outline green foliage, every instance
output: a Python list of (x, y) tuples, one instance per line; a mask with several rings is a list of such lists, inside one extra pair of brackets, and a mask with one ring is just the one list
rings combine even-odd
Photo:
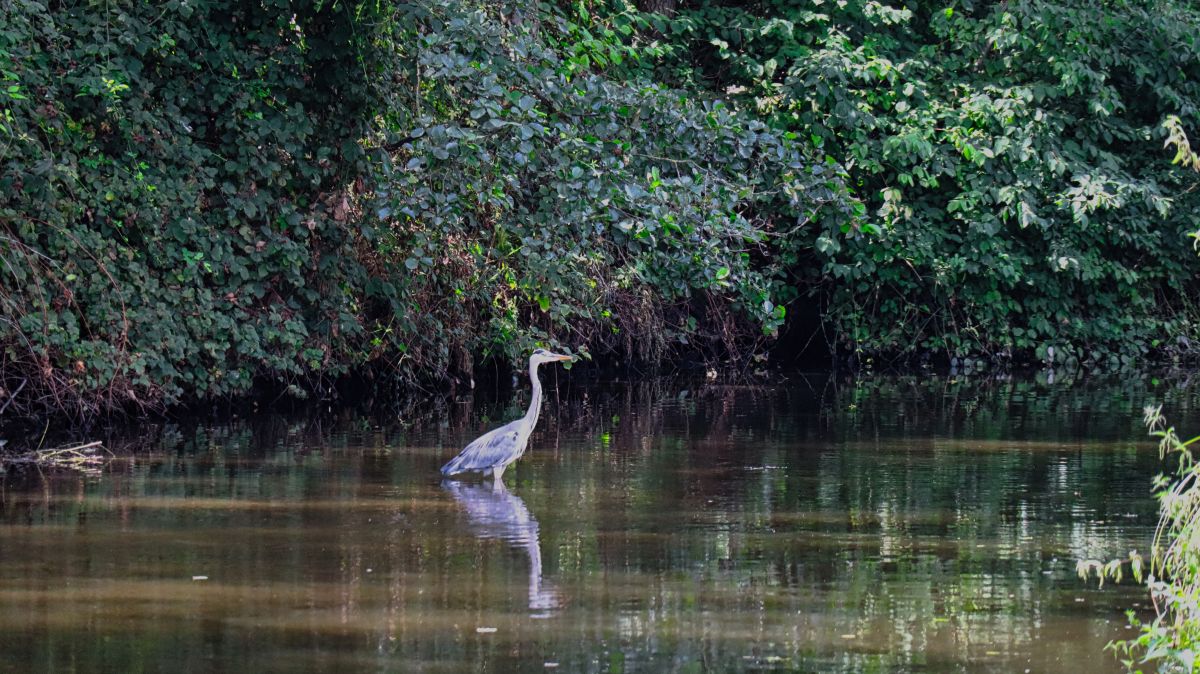
[(569, 73), (603, 72), (622, 78), (653, 79), (656, 63), (674, 55), (679, 45), (656, 38), (667, 29), (668, 23), (660, 16), (639, 12), (635, 3), (630, 0), (579, 0), (559, 5), (540, 5), (539, 18), (549, 29), (542, 34), (546, 45), (557, 53)]
[[(579, 22), (520, 18), (518, 7), (456, 1), (397, 4), (209, 0), (152, 4), (0, 0), (0, 373), (0, 401), (27, 382), (17, 407), (85, 413), (123, 404), (154, 405), (188, 398), (240, 394), (264, 379), (298, 396), (332, 376), (367, 373), (410, 383), (470, 372), (473, 356), (518, 359), (534, 342), (611, 349), (652, 362), (678, 347), (742, 354), (779, 329), (795, 291), (787, 282), (779, 229), (806, 217), (841, 217), (847, 210), (835, 163), (811, 164), (791, 138), (720, 102), (651, 83), (620, 84), (588, 72), (587, 65), (618, 63), (634, 46), (599, 59), (599, 43), (577, 43)], [(630, 25), (614, 19), (610, 34), (636, 35)]]
[(24, 377), (33, 383), (23, 403), (78, 412), (127, 403), (152, 404), (190, 394), (218, 395), (243, 392), (261, 374), (290, 379), (346, 370), (346, 355), (360, 329), (352, 301), (341, 289), (363, 277), (349, 246), (353, 231), (341, 204), (364, 155), (357, 142), (366, 132), (372, 100), (365, 76), (373, 65), (360, 54), (362, 23), (337, 7), (276, 2), (50, 3), (34, 0), (2, 0), (0, 4), (0, 74), (6, 83), (0, 98), (0, 305), (0, 370), (10, 391)]
[[(0, 0), (0, 400), (26, 380), (23, 405), (82, 411), (240, 393), (264, 379), (299, 395), (324, 379), (357, 372), (412, 382), (469, 373), (475, 357), (515, 360), (535, 343), (612, 352), (651, 363), (684, 349), (739, 356), (759, 351), (785, 324), (796, 301), (817, 303), (836, 348), (865, 356), (936, 356), (1124, 364), (1154, 352), (1182, 355), (1194, 342), (1197, 261), (1179, 264), (1158, 255), (1196, 227), (1193, 161), (1185, 130), (1200, 124), (1200, 61), (1195, 36), (1200, 13), (1183, 3), (1008, 3), (887, 5), (863, 0), (800, 7), (780, 2), (691, 4), (669, 17), (639, 12), (628, 0), (535, 4), (432, 0), (396, 4), (209, 0), (148, 4)], [(1164, 142), (1180, 153), (1174, 168), (1162, 161)]]
[(787, 315), (783, 305), (796, 293), (786, 283), (777, 228), (821, 212), (837, 218), (845, 210), (836, 165), (810, 165), (790, 135), (776, 132), (719, 101), (693, 97), (652, 83), (622, 85), (586, 71), (547, 48), (536, 32), (505, 26), (497, 11), (452, 3), (434, 4), (413, 37), (415, 70), (407, 76), (423, 92), (401, 148), (377, 183), (384, 222), (377, 248), (412, 272), (394, 281), (409, 305), (400, 333), (415, 335), (424, 353), (449, 346), (514, 359), (539, 342), (607, 348), (653, 363), (679, 344), (738, 353), (742, 344), (777, 330)]
[(877, 232), (825, 230), (812, 242), (811, 279), (828, 308), (826, 316), (840, 348), (870, 354), (992, 355), (1113, 364), (1139, 358), (1153, 349), (1185, 350), (1175, 336), (1196, 334), (1196, 311), (1189, 298), (1196, 288), (1197, 262), (1159, 256), (1193, 228), (1199, 201), (1185, 172), (1162, 163), (1163, 119), (1177, 113), (1185, 128), (1200, 124), (1200, 13), (1190, 3), (1062, 2), (903, 3), (894, 5), (868, 0), (803, 5), (767, 0), (744, 4), (701, 2), (676, 18), (672, 39), (686, 44), (713, 88), (741, 92), (774, 127), (795, 131), (817, 151), (843, 162)]
[[(1180, 119), (1173, 115), (1169, 115), (1162, 125), (1167, 133), (1167, 137), (1164, 143), (1164, 147), (1173, 147), (1177, 153), (1171, 162), (1191, 169), (1200, 173), (1200, 156), (1193, 151)], [(1200, 228), (1190, 234), (1196, 246), (1200, 247)], [(1200, 182), (1193, 184), (1187, 189), (1191, 190), (1200, 186)]]

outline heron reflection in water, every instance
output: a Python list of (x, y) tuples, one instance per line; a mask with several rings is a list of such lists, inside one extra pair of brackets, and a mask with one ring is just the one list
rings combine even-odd
[(481, 540), (501, 540), (525, 552), (529, 559), (528, 605), (531, 610), (540, 611), (541, 618), (548, 616), (550, 610), (559, 607), (558, 595), (543, 582), (538, 522), (529, 511), (522, 499), (506, 490), (502, 482), (475, 484), (469, 484), (453, 481), (444, 481), (442, 485), (464, 509), (471, 532)]

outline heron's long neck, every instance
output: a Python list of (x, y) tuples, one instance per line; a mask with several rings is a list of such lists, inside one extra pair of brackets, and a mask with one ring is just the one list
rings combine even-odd
[(526, 416), (530, 430), (536, 425), (540, 411), (542, 399), (542, 387), (539, 380), (537, 371), (538, 363), (531, 361), (529, 367), (529, 374), (532, 385), (532, 395), (529, 409)]

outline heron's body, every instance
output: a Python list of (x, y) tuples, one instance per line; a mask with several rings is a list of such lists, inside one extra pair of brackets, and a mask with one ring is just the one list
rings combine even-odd
[(523, 455), (539, 416), (542, 397), (542, 389), (537, 373), (537, 367), (544, 362), (570, 360), (570, 356), (563, 356), (538, 349), (531, 357), (529, 367), (532, 389), (530, 408), (524, 417), (484, 434), (469, 444), (453, 459), (440, 469), (444, 477), (469, 472), (491, 473), (495, 481), (499, 482), (505, 469)]

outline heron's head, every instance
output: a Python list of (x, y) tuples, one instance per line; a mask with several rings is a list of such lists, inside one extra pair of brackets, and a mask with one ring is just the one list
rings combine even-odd
[(574, 360), (572, 356), (558, 354), (539, 348), (532, 353), (531, 360), (531, 364), (539, 365), (543, 363), (561, 361), (569, 361)]

